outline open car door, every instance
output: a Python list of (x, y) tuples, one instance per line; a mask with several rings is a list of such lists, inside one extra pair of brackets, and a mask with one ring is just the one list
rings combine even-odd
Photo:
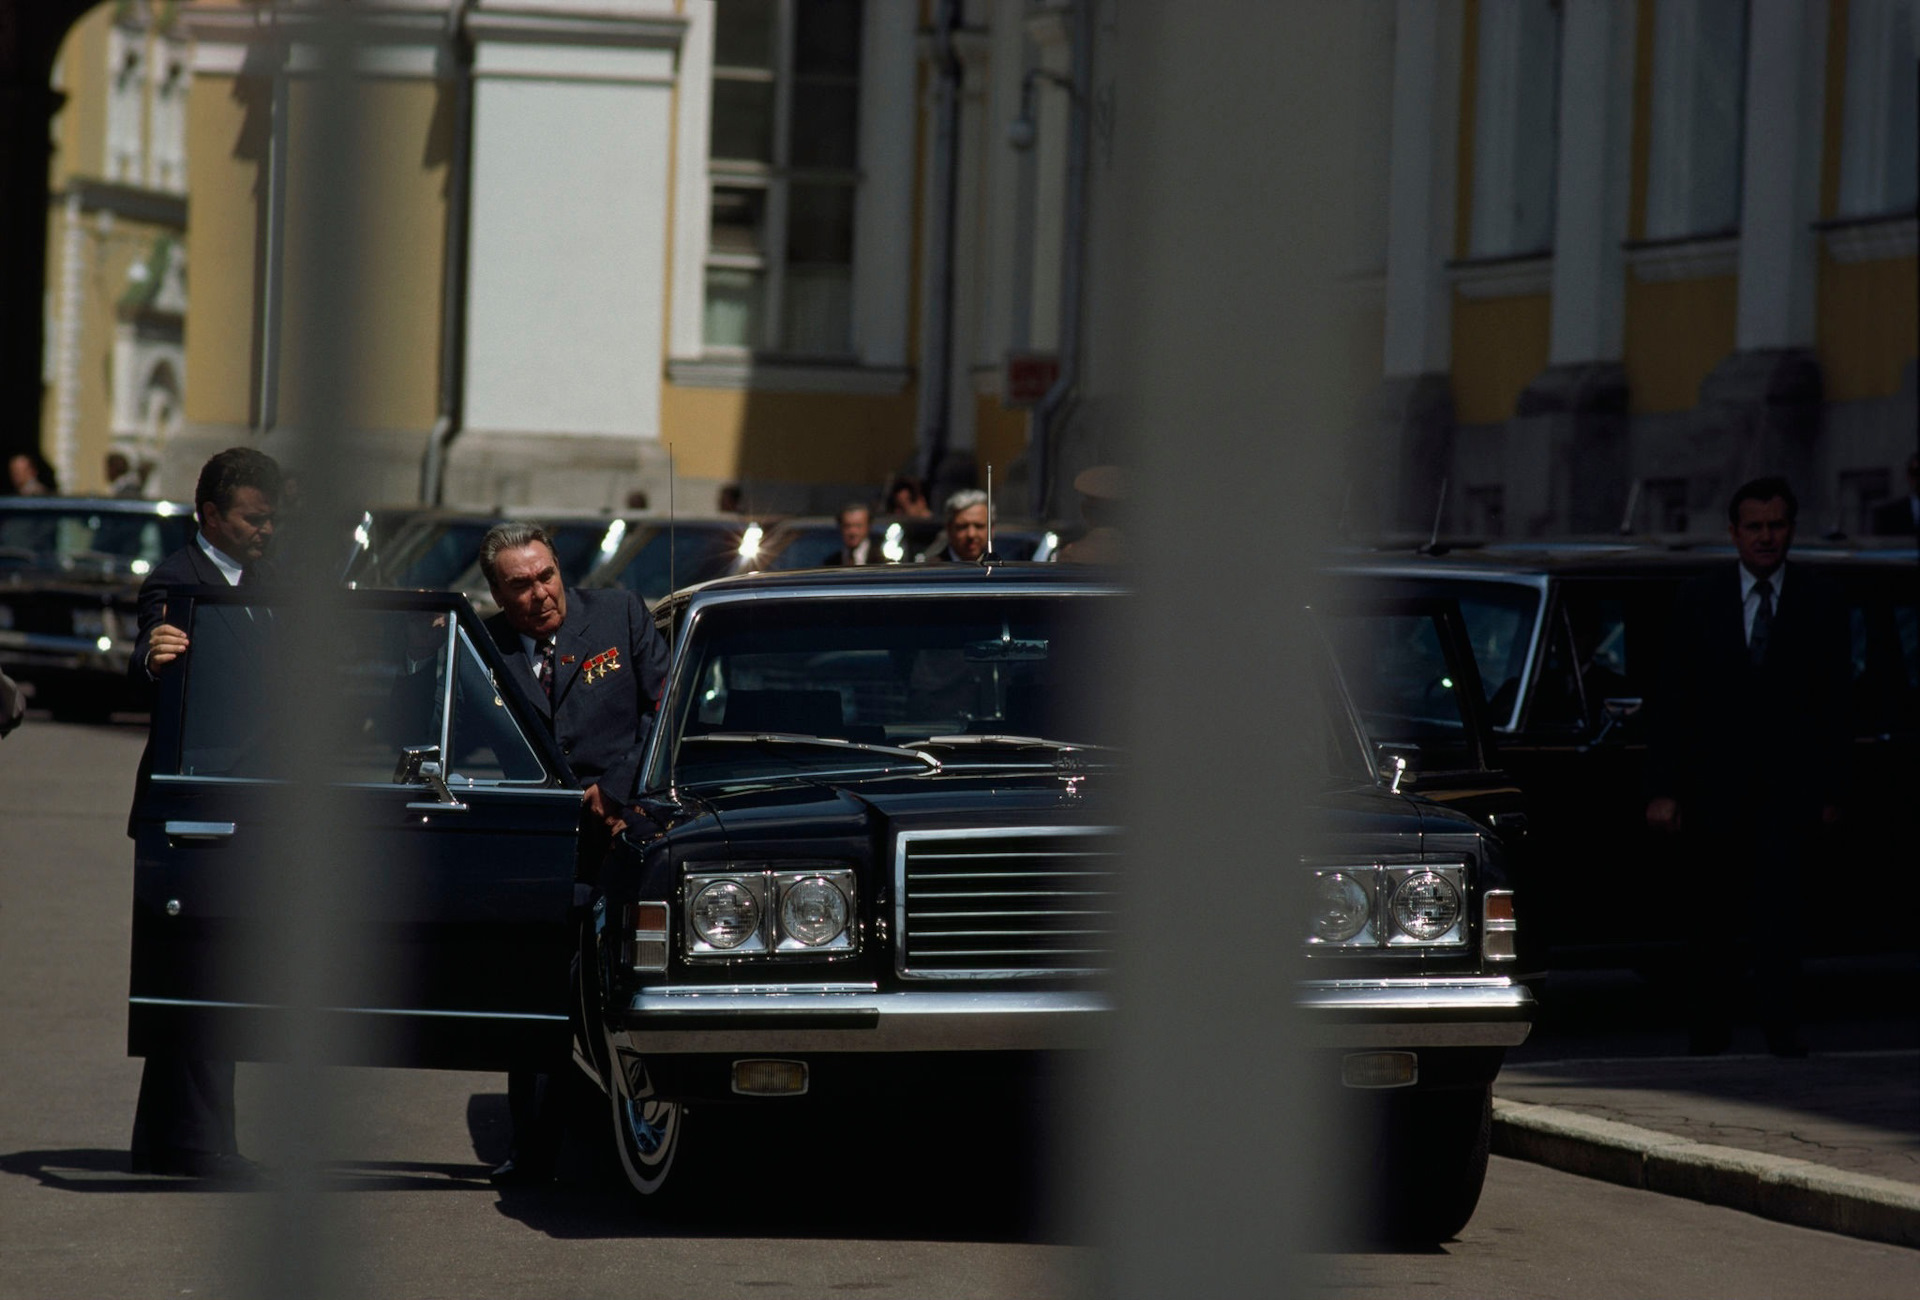
[(495, 1070), (539, 1067), (565, 1059), (580, 793), (463, 597), (447, 593), (360, 591), (329, 592), (322, 604), (281, 602), (254, 589), (188, 588), (169, 591), (167, 620), (187, 629), (192, 647), (162, 672), (152, 722), (151, 774), (136, 793), (133, 827), (136, 848), (128, 1052), (171, 1052), (208, 1059), (277, 1060), (319, 1042), (329, 1062)]

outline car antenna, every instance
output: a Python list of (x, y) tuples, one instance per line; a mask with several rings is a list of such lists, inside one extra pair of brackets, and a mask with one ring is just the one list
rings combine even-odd
[(1450, 477), (1443, 475), (1438, 494), (1432, 527), (1429, 538), (1425, 545), (1417, 548), (1417, 553), (1432, 555), (1442, 555), (1451, 547), (1439, 545), (1439, 532), (1445, 505)]
[(668, 444), (669, 464), (669, 556), (669, 595), (675, 590), (674, 578), (675, 542), (675, 507), (674, 482), (676, 475), (674, 459), (673, 445), (670, 440)]
[(981, 556), (981, 564), (988, 565), (997, 562), (998, 558), (993, 549), (992, 535), (993, 527), (993, 468), (990, 461), (987, 465), (987, 507), (988, 511), (986, 547)]

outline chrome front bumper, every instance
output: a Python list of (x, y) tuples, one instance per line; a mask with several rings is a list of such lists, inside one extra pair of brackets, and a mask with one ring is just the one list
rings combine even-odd
[(1302, 982), (1296, 1002), (1302, 1009), (1316, 1045), (1344, 1047), (1508, 1047), (1520, 1045), (1528, 1036), (1535, 1001), (1529, 989), (1504, 976), (1420, 979), (1334, 980)]
[(1061, 1050), (1091, 1047), (1110, 1003), (1102, 994), (1074, 991), (880, 991), (873, 985), (644, 988), (631, 999), (615, 1029), (633, 1050), (646, 1054)]

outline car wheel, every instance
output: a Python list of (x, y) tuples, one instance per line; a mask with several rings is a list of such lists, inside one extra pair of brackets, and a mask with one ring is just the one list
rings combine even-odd
[(1430, 1244), (1454, 1238), (1470, 1221), (1482, 1192), (1489, 1161), (1491, 1126), (1491, 1085), (1476, 1088), (1438, 1091), (1395, 1099), (1406, 1104), (1399, 1121), (1389, 1200), (1394, 1235), (1409, 1243)]
[(684, 1105), (648, 1097), (633, 1098), (622, 1071), (614, 1070), (615, 1085), (610, 1091), (615, 1145), (621, 1167), (630, 1188), (641, 1196), (657, 1195), (666, 1184), (680, 1145), (686, 1116)]

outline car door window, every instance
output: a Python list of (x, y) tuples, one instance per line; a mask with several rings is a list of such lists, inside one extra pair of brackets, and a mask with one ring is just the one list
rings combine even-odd
[(495, 679), (477, 650), (463, 630), (459, 635), (448, 766), (449, 780), (470, 783), (544, 783), (547, 773), (537, 753), (510, 711)]
[(1562, 609), (1551, 619), (1546, 646), (1527, 721), (1528, 731), (1582, 733), (1589, 725), (1580, 669), (1582, 661), (1574, 647), (1570, 625)]

